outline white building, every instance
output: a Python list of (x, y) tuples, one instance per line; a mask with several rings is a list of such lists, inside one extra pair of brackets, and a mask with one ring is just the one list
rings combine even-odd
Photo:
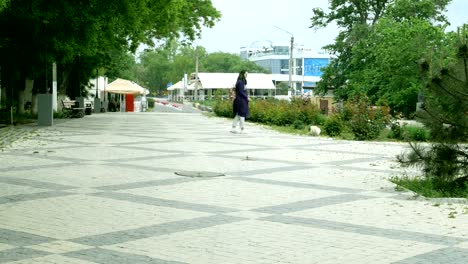
[[(198, 75), (198, 82), (196, 82), (197, 78), (195, 73), (191, 74), (190, 78), (184, 82), (184, 79), (167, 88), (171, 100), (181, 101), (182, 100), (193, 100), (195, 96), (199, 100), (205, 100), (206, 98), (210, 98), (215, 94), (217, 90), (223, 90), (227, 91), (235, 87), (239, 73), (210, 73), (200, 72)], [(247, 88), (251, 96), (259, 96), (264, 97), (269, 96), (273, 96), (275, 92), (275, 87), (270, 74), (258, 73), (249, 73), (247, 77)]]
[[(289, 71), (290, 49), (290, 44), (276, 44), (270, 41), (267, 40), (263, 41), (257, 41), (252, 43), (248, 46), (242, 47), (240, 52), (241, 58), (250, 60), (272, 72), (272, 79), (276, 82), (289, 82)], [(291, 85), (294, 90), (301, 94), (311, 92), (321, 78), (322, 73), (321, 68), (329, 64), (331, 57), (329, 54), (317, 52), (311, 49), (306, 48), (302, 45), (295, 44), (293, 51), (293, 57), (291, 79)]]

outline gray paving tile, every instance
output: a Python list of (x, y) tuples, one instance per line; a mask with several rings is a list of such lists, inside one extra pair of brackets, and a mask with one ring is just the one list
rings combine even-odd
[[(275, 165), (279, 164), (283, 164), (294, 165), (295, 167), (300, 166), (310, 168), (312, 167), (310, 162), (292, 161), (287, 161), (278, 159), (274, 159), (256, 156), (255, 155), (251, 155), (247, 157), (249, 161), (258, 162), (258, 161), (263, 162), (268, 162)], [(222, 158), (237, 160), (241, 159), (242, 160), (246, 160), (246, 156), (242, 157), (231, 155), (224, 154), (220, 154), (219, 152), (214, 151), (209, 153), (211, 153), (211, 155)], [(241, 153), (252, 152), (256, 151), (258, 150), (243, 150), (241, 151), (237, 151)], [(263, 149), (259, 150), (258, 151), (263, 151)]]
[(95, 189), (106, 191), (114, 191), (125, 190), (141, 188), (157, 186), (162, 186), (173, 185), (188, 182), (200, 180), (201, 179), (196, 179), (188, 178), (176, 177), (178, 178), (173, 178), (158, 180), (150, 181), (138, 182), (122, 184), (111, 185), (96, 187)]
[(47, 189), (60, 191), (61, 190), (67, 190), (71, 189), (76, 188), (75, 186), (71, 186), (67, 185), (57, 184), (49, 182), (38, 181), (30, 179), (15, 178), (9, 177), (1, 177), (0, 175), (0, 182), (8, 184), (33, 187), (40, 189)]
[(0, 251), (0, 263), (4, 263), (22, 260), (50, 255), (51, 254), (46, 252), (25, 248), (13, 248), (15, 249), (3, 250), (5, 251)]
[(468, 240), (462, 238), (439, 235), (417, 232), (392, 229), (388, 229), (362, 225), (358, 225), (332, 221), (317, 219), (280, 215), (267, 216), (267, 217), (257, 219), (260, 220), (305, 226), (329, 230), (367, 235), (391, 239), (421, 242), (431, 244), (449, 246), (461, 243)]
[(127, 169), (133, 168), (137, 170), (143, 170), (150, 171), (155, 173), (162, 172), (168, 172), (172, 173), (175, 172), (175, 169), (167, 168), (163, 168), (155, 166), (147, 165), (142, 165), (138, 164), (138, 165), (130, 163), (124, 163), (126, 162), (118, 163), (115, 162), (111, 164), (113, 165), (111, 166), (118, 167), (128, 168)]
[(43, 192), (27, 194), (23, 194), (4, 196), (0, 196), (0, 204), (4, 204), (11, 203), (28, 201), (51, 198), (60, 197), (70, 195), (72, 195), (72, 193), (62, 192), (53, 191), (49, 192)]
[(400, 173), (403, 172), (399, 170), (381, 169), (373, 168), (359, 167), (347, 166), (335, 165), (341, 169), (343, 169), (351, 171), (371, 172), (382, 173), (384, 173), (388, 175), (392, 175), (396, 173)]
[(345, 194), (339, 195), (325, 197), (314, 199), (301, 201), (273, 206), (258, 208), (251, 210), (263, 213), (276, 214), (283, 214), (296, 212), (314, 208), (332, 205), (362, 200), (370, 199), (374, 199), (374, 197), (360, 195), (354, 194)]
[(11, 230), (2, 228), (0, 228), (0, 243), (7, 244), (15, 246), (28, 246), (49, 242), (53, 241), (56, 239), (41, 236), (18, 231)]
[(96, 193), (90, 195), (101, 197), (127, 201), (144, 204), (151, 205), (166, 207), (188, 210), (211, 213), (215, 214), (222, 213), (226, 213), (238, 211), (238, 209), (228, 208), (201, 204), (184, 202), (182, 201), (169, 200), (151, 197), (131, 194), (125, 193), (118, 193), (107, 192), (103, 193)]
[[(69, 164), (76, 163), (84, 161), (87, 161), (87, 159), (76, 158), (70, 157), (59, 156), (47, 155), (50, 151), (52, 153), (56, 151), (56, 147), (52, 150), (48, 150), (46, 155), (46, 151), (44, 150), (43, 149), (43, 153), (39, 154), (40, 153), (32, 153), (38, 149), (33, 149), (29, 150), (31, 151), (30, 153), (20, 152), (16, 152), (6, 153), (6, 155), (17, 156), (29, 156), (33, 158), (51, 161), (54, 161), (69, 162)], [(66, 146), (68, 147), (64, 147), (64, 149), (70, 149), (70, 146)], [(41, 165), (37, 166), (34, 167), (40, 167)]]
[(150, 226), (140, 228), (121, 231), (72, 239), (72, 242), (93, 246), (100, 246), (118, 244), (145, 238), (169, 234), (191, 230), (195, 230), (214, 226), (232, 223), (246, 220), (245, 218), (235, 217), (224, 215), (214, 215), (212, 216), (202, 217), (185, 220), (171, 222)]
[(455, 247), (449, 247), (437, 250), (411, 257), (400, 261), (394, 262), (391, 264), (414, 264), (419, 263), (424, 264), (422, 263), (439, 264), (464, 264), (468, 263), (468, 249), (459, 248)]
[(247, 170), (232, 172), (227, 172), (226, 174), (234, 176), (251, 176), (261, 174), (275, 173), (282, 172), (287, 172), (301, 170), (312, 168), (315, 168), (315, 166), (301, 166), (293, 165), (291, 166), (281, 166), (269, 168), (253, 170)]
[(232, 177), (231, 180), (237, 180), (258, 183), (276, 185), (290, 187), (308, 189), (312, 189), (332, 191), (347, 193), (356, 193), (364, 191), (363, 189), (355, 189), (351, 188), (339, 187), (324, 185), (312, 184), (292, 182), (280, 181), (266, 179), (262, 179), (250, 177)]
[[(115, 146), (115, 148), (127, 149), (140, 151), (144, 151), (168, 153), (180, 154), (182, 152), (179, 150), (159, 149), (157, 149), (153, 148), (155, 147), (136, 146), (135, 145), (127, 146), (121, 145), (123, 146), (118, 145), (120, 146)], [(184, 153), (190, 153), (185, 151)]]
[(62, 254), (64, 256), (84, 260), (102, 264), (129, 264), (127, 263), (136, 264), (185, 264), (181, 262), (166, 260), (139, 255), (133, 254), (124, 253), (116, 251), (98, 248), (84, 250), (71, 252)]
[(368, 162), (373, 162), (383, 160), (389, 159), (388, 158), (380, 156), (375, 157), (377, 156), (374, 154), (373, 153), (372, 157), (360, 158), (350, 159), (333, 161), (325, 162), (324, 162), (320, 164), (329, 165), (338, 165), (340, 166), (350, 164)]
[[(122, 162), (141, 161), (147, 161), (151, 162), (155, 160), (162, 160), (167, 159), (178, 158), (182, 155), (181, 152), (176, 152), (175, 154), (161, 155), (157, 155), (151, 156), (153, 155), (149, 155), (142, 157), (143, 156), (135, 157), (130, 157), (115, 159), (111, 159), (101, 160), (110, 163)], [(152, 153), (156, 152), (155, 150), (151, 150)], [(162, 151), (160, 152), (166, 153), (166, 151)], [(188, 155), (185, 152), (184, 155)], [(169, 153), (173, 153), (172, 151)], [(114, 148), (119, 148), (117, 147), (116, 147)]]
[[(205, 153), (210, 154), (214, 154), (225, 157), (236, 157), (231, 155), (234, 153), (241, 153), (252, 152), (265, 151), (269, 151), (278, 149), (280, 148), (272, 147), (267, 147), (259, 145), (256, 145), (250, 144), (249, 147), (255, 147), (253, 148), (245, 148), (234, 150), (228, 149), (230, 150), (225, 150), (209, 151)], [(212, 142), (215, 143), (219, 144), (221, 143), (217, 142)], [(230, 143), (223, 143), (220, 144), (229, 144)], [(237, 147), (237, 144), (233, 144), (231, 145), (236, 145)]]
[(2, 168), (2, 169), (4, 172), (13, 171), (31, 171), (31, 174), (33, 174), (35, 169), (60, 169), (64, 167), (67, 167), (75, 164), (71, 162), (65, 162), (63, 163), (46, 164), (42, 165), (24, 166), (14, 166)]

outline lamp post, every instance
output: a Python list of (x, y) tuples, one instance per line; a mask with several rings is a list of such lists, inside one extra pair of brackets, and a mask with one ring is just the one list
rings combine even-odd
[(277, 26), (274, 26), (277, 28), (282, 31), (286, 32), (287, 34), (291, 35), (290, 45), (290, 49), (289, 56), (290, 54), (289, 62), (289, 66), (288, 70), (289, 76), (289, 89), (293, 91), (294, 91), (294, 95), (296, 94), (295, 87), (293, 89), (292, 84), (292, 80), (293, 62), (293, 52), (294, 42), (294, 38), (293, 34)]

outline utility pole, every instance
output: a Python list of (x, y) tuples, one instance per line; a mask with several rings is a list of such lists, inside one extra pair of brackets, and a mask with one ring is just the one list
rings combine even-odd
[(296, 91), (292, 84), (292, 75), (294, 66), (293, 65), (293, 54), (294, 42), (294, 38), (293, 34), (277, 26), (274, 26), (277, 28), (291, 35), (290, 45), (290, 49), (289, 56), (290, 54), (289, 63), (289, 67), (288, 71), (289, 75), (289, 81), (288, 85), (290, 90), (294, 92), (294, 96), (296, 93)]
[(199, 63), (198, 46), (197, 46), (195, 50), (196, 61), (195, 66), (196, 67), (195, 72), (195, 76), (196, 80), (195, 85), (194, 100), (197, 101), (198, 101), (198, 79)]

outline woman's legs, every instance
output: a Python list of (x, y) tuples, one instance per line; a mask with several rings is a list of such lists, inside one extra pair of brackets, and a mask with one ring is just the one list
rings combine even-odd
[(240, 122), (240, 118), (239, 115), (236, 114), (236, 115), (233, 120), (231, 132), (236, 132), (236, 127), (239, 122)]
[(237, 133), (236, 129), (238, 123), (240, 127), (242, 133), (244, 131), (245, 117), (239, 116), (237, 113), (233, 120), (231, 132), (236, 133)]
[(245, 117), (239, 117), (239, 122), (241, 130), (242, 133), (244, 131)]

